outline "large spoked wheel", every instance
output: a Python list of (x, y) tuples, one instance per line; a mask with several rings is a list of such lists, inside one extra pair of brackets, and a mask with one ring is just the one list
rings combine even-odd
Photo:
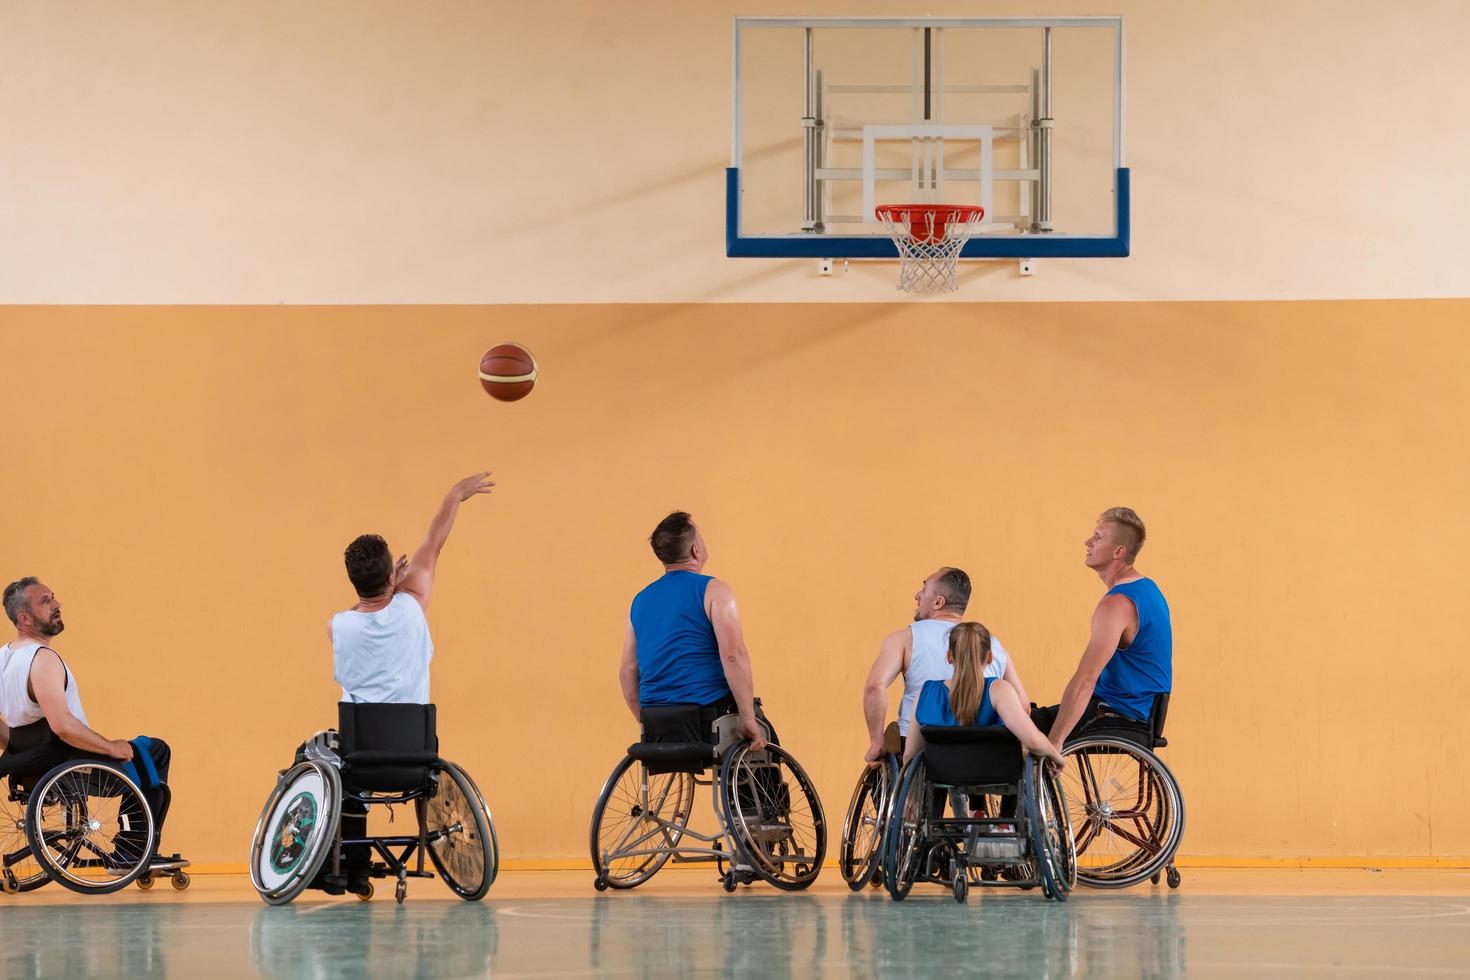
[(839, 866), (844, 879), (852, 890), (859, 891), (870, 883), (881, 862), (883, 841), (886, 829), (886, 809), (897, 781), (898, 766), (895, 756), (886, 755), (876, 768), (865, 767), (857, 783), (846, 814), (839, 854)]
[(1067, 811), (1058, 779), (1050, 770), (1042, 758), (1028, 755), (1025, 764), (1024, 793), (1029, 832), (1044, 895), (1065, 902), (1073, 887), (1076, 879), (1075, 853), (1067, 821)]
[(43, 872), (70, 890), (86, 894), (105, 894), (124, 888), (145, 871), (157, 840), (153, 815), (137, 784), (119, 769), (104, 762), (79, 761), (61, 764), (43, 776), (30, 796), (25, 817), (27, 839), (32, 853)]
[(931, 803), (926, 764), (923, 753), (919, 753), (906, 765), (889, 809), (887, 840), (883, 849), (883, 872), (887, 889), (894, 901), (902, 901), (910, 893), (926, 850), (923, 846), (923, 829), (928, 820)]
[(626, 755), (612, 773), (604, 787), (594, 810), (590, 833), (590, 847), (599, 890), (608, 887), (629, 889), (646, 882), (664, 865), (677, 847), (690, 818), (694, 793), (694, 777), (689, 773), (649, 774), (642, 763)]
[(0, 866), (0, 891), (11, 893), (31, 891), (47, 883), (50, 879), (32, 853), (26, 830), (26, 805), (24, 801), (11, 798), (11, 786), (0, 783)]
[(1066, 746), (1062, 784), (1074, 842), (1078, 881), (1093, 887), (1123, 888), (1147, 879), (1170, 863), (1182, 838), (1185, 820), (1183, 801), (1173, 775), (1155, 754), (1126, 739), (1107, 736), (1084, 737)]
[(329, 855), (340, 823), (342, 796), (340, 777), (336, 768), (313, 759), (296, 764), (280, 778), (263, 808), (253, 839), (249, 860), (252, 884), (269, 905), (283, 905), (292, 901), (316, 876)]
[(478, 787), (456, 764), (445, 761), (440, 769), (435, 793), (426, 803), (425, 816), (430, 858), (447, 885), (459, 896), (469, 901), (477, 901), (485, 896), (498, 871), (498, 845), (490, 815)]
[(755, 871), (768, 883), (785, 890), (800, 890), (809, 887), (819, 875), (826, 848), (825, 814), (810, 778), (787, 751), (773, 743), (754, 753), (746, 742), (728, 750), (721, 766), (720, 795), (726, 824), (739, 850), (749, 853)]

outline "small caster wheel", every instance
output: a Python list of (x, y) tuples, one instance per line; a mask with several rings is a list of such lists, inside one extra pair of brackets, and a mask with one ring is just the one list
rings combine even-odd
[(1160, 872), (1155, 872), (1150, 878), (1150, 880), (1153, 885), (1157, 885), (1160, 883), (1161, 877)]
[(952, 881), (952, 888), (955, 901), (962, 904), (966, 902), (968, 890), (968, 881), (964, 874), (957, 870), (954, 875)]
[(156, 881), (151, 873), (146, 873), (141, 875), (136, 879), (136, 883), (139, 889), (146, 891), (151, 889)]
[(189, 887), (191, 880), (188, 874), (179, 870), (171, 879), (172, 887), (177, 891), (184, 891)]
[(736, 882), (733, 872), (727, 872), (722, 881), (724, 890), (728, 893), (733, 893), (736, 889)]
[(15, 877), (13, 872), (9, 868), (5, 868), (0, 876), (0, 892), (13, 895), (18, 893), (19, 889), (18, 881)]
[(362, 889), (356, 893), (357, 899), (361, 902), (368, 902), (374, 897), (374, 887), (371, 882), (367, 882)]
[(1180, 886), (1182, 879), (1180, 874), (1175, 867), (1171, 866), (1166, 871), (1167, 877), (1167, 881), (1169, 888), (1176, 889)]
[(399, 880), (396, 885), (395, 890), (395, 899), (397, 903), (401, 905), (405, 901), (407, 890), (407, 883), (403, 880)]
[(594, 887), (596, 891), (601, 892), (605, 891), (609, 888), (609, 884), (605, 875), (599, 873), (594, 882)]
[(884, 883), (884, 877), (882, 869), (880, 868), (874, 871), (870, 881), (871, 888), (881, 888)]

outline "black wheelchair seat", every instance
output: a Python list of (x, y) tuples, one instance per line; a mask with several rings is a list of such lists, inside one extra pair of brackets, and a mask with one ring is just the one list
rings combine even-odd
[(1087, 724), (1079, 728), (1069, 739), (1095, 736), (1120, 738), (1150, 750), (1167, 747), (1168, 743), (1163, 734), (1164, 725), (1167, 717), (1170, 694), (1166, 692), (1155, 695), (1148, 719), (1142, 720), (1129, 719), (1108, 709), (1096, 716)]
[(356, 791), (396, 793), (410, 793), (429, 786), (431, 769), (439, 763), (435, 705), (414, 704), (377, 704), (341, 702), (339, 706), (339, 741), (344, 785)]
[(1004, 726), (919, 726), (925, 742), (925, 756), (931, 781), (943, 785), (969, 787), (1015, 783), (1022, 778), (1024, 760), (1019, 740)]
[(700, 773), (716, 761), (716, 745), (712, 725), (713, 711), (697, 704), (644, 705), (639, 712), (644, 734), (642, 740), (629, 746), (627, 755), (644, 764), (651, 775), (681, 772)]

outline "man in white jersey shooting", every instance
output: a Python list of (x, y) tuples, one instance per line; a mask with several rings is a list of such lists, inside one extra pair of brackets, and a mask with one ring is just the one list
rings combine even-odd
[[(971, 579), (961, 568), (943, 567), (925, 579), (915, 597), (914, 624), (889, 634), (883, 641), (864, 688), (863, 709), (871, 742), (864, 761), (876, 767), (886, 751), (884, 733), (889, 688), (901, 673), (904, 679), (904, 694), (900, 704), (897, 726), (901, 741), (907, 737), (919, 691), (928, 680), (948, 680), (953, 670), (946, 657), (949, 632), (964, 618), (971, 595)], [(1030, 703), (1012, 659), (996, 637), (992, 636), (992, 659), (985, 669), (986, 677), (1004, 677), (1015, 689), (1023, 706)]]
[[(474, 496), (492, 493), (494, 485), (487, 470), (458, 481), (443, 498), (422, 541), (411, 557), (401, 556), (395, 564), (386, 541), (377, 534), (364, 534), (353, 540), (344, 552), (345, 569), (359, 600), (350, 608), (334, 615), (327, 626), (333, 645), (334, 678), (342, 687), (342, 702), (430, 704), (430, 665), (434, 650), (425, 614), (434, 584), (438, 558), (453, 527), (461, 504)], [(349, 845), (342, 848), (347, 890), (358, 891), (372, 857), (367, 845)], [(366, 833), (366, 805), (344, 800), (341, 825), (343, 838), (362, 839)]]

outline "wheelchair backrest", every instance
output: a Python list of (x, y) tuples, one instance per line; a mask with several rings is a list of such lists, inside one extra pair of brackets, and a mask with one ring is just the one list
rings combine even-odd
[(362, 751), (415, 753), (437, 752), (436, 706), (432, 704), (385, 704), (341, 702), (339, 706), (339, 742), (343, 758)]
[(1149, 725), (1152, 738), (1156, 741), (1163, 736), (1170, 698), (1170, 693), (1166, 692), (1155, 695), (1149, 719)]
[(925, 757), (931, 781), (939, 784), (965, 787), (1016, 782), (1021, 778), (1024, 762), (1020, 741), (1005, 726), (920, 726), (926, 744)]
[(642, 741), (646, 743), (715, 743), (708, 710), (697, 704), (680, 704), (646, 705), (640, 708), (640, 719), (642, 726)]

